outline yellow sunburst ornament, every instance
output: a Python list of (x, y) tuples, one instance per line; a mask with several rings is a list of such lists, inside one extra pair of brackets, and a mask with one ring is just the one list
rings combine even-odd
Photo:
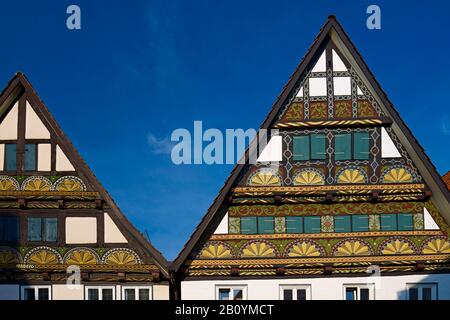
[(276, 256), (275, 251), (271, 246), (264, 242), (253, 242), (244, 247), (242, 251), (242, 257), (274, 257)]
[(200, 254), (200, 258), (205, 259), (218, 259), (231, 258), (232, 256), (231, 250), (225, 246), (221, 244), (211, 244), (202, 250)]
[(383, 177), (383, 182), (388, 183), (406, 183), (411, 182), (413, 181), (412, 176), (409, 171), (404, 168), (395, 168), (388, 170)]
[(113, 249), (106, 253), (104, 258), (104, 263), (110, 265), (135, 265), (140, 263), (139, 259), (135, 253), (130, 250), (126, 249)]
[(309, 242), (304, 241), (296, 244), (292, 246), (292, 247), (287, 254), (288, 257), (314, 257), (321, 256), (321, 252), (318, 247), (314, 244)]
[(339, 175), (337, 179), (337, 182), (341, 184), (352, 184), (365, 183), (366, 179), (364, 175), (362, 174), (360, 170), (356, 169), (344, 169)]
[(324, 179), (322, 175), (317, 172), (313, 170), (303, 170), (295, 177), (294, 182), (295, 185), (323, 185), (324, 183)]
[(0, 176), (0, 191), (14, 191), (19, 190), (19, 185), (17, 181), (11, 177), (7, 176)]
[(53, 265), (58, 264), (62, 261), (61, 260), (58, 254), (52, 250), (48, 248), (36, 248), (36, 249), (26, 255), (25, 259), (25, 263), (29, 264), (42, 265)]
[(18, 254), (10, 250), (3, 250), (1, 251), (0, 252), (0, 265), (14, 265), (20, 263), (20, 258), (19, 260)]
[(66, 192), (78, 192), (87, 190), (83, 182), (79, 178), (70, 176), (71, 177), (63, 177), (59, 179), (55, 182), (55, 187), (53, 188), (57, 191)]
[(424, 245), (422, 249), (422, 253), (427, 254), (446, 254), (450, 253), (450, 242), (444, 239), (438, 238), (429, 241)]
[(52, 190), (51, 189), (51, 181), (48, 179), (44, 177), (30, 177), (26, 179), (25, 179), (23, 183), (22, 184), (22, 189), (25, 191), (39, 191), (43, 192)]
[(93, 265), (98, 263), (98, 259), (96, 255), (94, 253), (87, 249), (76, 249), (70, 252), (69, 252), (65, 259), (65, 263), (67, 264), (74, 265)]
[(277, 186), (281, 185), (281, 181), (279, 176), (273, 172), (271, 171), (259, 171), (251, 177), (250, 181), (250, 185), (253, 186)]
[(408, 254), (412, 254), (415, 252), (414, 251), (411, 245), (408, 241), (401, 239), (397, 239), (389, 242), (384, 245), (382, 250), (381, 253), (385, 255), (397, 255)]
[(370, 255), (370, 250), (367, 244), (361, 241), (357, 240), (353, 240), (349, 241), (346, 241), (340, 245), (339, 245), (335, 251), (335, 256), (363, 256)]

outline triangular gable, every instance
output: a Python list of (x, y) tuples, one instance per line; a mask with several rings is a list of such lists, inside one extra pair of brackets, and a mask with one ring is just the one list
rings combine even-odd
[[(36, 145), (36, 168), (32, 170), (26, 168), (27, 159), (17, 157), (18, 161), (14, 170), (6, 170), (5, 163), (1, 163), (0, 201), (16, 196), (17, 199), (28, 198), (27, 202), (19, 200), (20, 208), (34, 208), (35, 204), (34, 200), (47, 199), (54, 202), (46, 204), (51, 208), (68, 209), (78, 208), (76, 203), (80, 203), (88, 209), (94, 209), (105, 213), (99, 221), (107, 226), (100, 229), (106, 235), (99, 241), (104, 244), (118, 243), (117, 248), (128, 248), (137, 253), (136, 262), (155, 265), (167, 280), (169, 274), (167, 261), (129, 221), (94, 175), (35, 92), (31, 85), (22, 73), (17, 73), (0, 95), (0, 140), (7, 141), (0, 144), (0, 151), (4, 155), (7, 149), (6, 144), (14, 144), (18, 150), (21, 144), (27, 141)], [(84, 230), (97, 230), (94, 223), (87, 218), (67, 217), (66, 226), (75, 226)], [(2, 123), (6, 118), (7, 126), (11, 126), (10, 122), (17, 121), (17, 136), (15, 140), (12, 136), (2, 138)], [(79, 239), (79, 234), (68, 234), (66, 241), (82, 244), (87, 238)], [(98, 238), (95, 233), (90, 235), (91, 239), (87, 239), (88, 243)], [(121, 249), (125, 254), (127, 249)], [(40, 197), (35, 199), (31, 195)]]
[[(360, 126), (380, 125), (385, 126), (390, 140), (395, 139), (394, 147), (402, 146), (400, 151), (405, 158), (412, 166), (412, 170), (417, 169), (416, 176), (417, 181), (423, 182), (422, 189), (430, 201), (426, 203), (428, 224), (430, 216), (434, 223), (438, 222), (440, 228), (444, 235), (448, 236), (450, 220), (450, 195), (445, 185), (421, 147), (412, 135), (364, 62), (354, 46), (334, 16), (330, 16), (305, 56), (285, 86), (260, 128), (263, 129), (308, 126), (315, 127), (314, 123), (305, 123), (305, 111), (303, 101), (307, 90), (305, 84), (310, 85), (309, 80), (320, 78), (323, 71), (323, 65), (320, 60), (331, 38), (333, 45), (330, 56), (337, 61), (334, 72), (351, 72), (352, 91), (351, 100), (367, 98), (378, 113), (375, 117), (363, 117), (365, 121), (361, 122), (357, 115), (353, 122), (348, 122), (344, 124), (327, 123), (327, 125)], [(242, 179), (249, 167), (247, 164), (237, 164), (233, 170), (211, 206), (175, 261), (174, 265), (177, 270), (183, 270), (183, 266), (187, 259), (191, 259), (199, 254), (203, 246), (218, 227), (223, 225), (223, 218), (229, 215), (229, 211), (232, 191)], [(250, 159), (250, 150), (258, 150), (255, 146), (258, 141), (254, 140), (244, 155), (245, 159)], [(232, 248), (221, 245), (220, 249), (224, 252), (224, 256), (231, 254)], [(311, 69), (319, 73), (310, 79)], [(313, 85), (322, 85), (319, 80), (312, 80)], [(285, 119), (286, 114), (290, 114), (294, 119)], [(269, 248), (269, 252), (277, 251), (275, 247)], [(424, 223), (419, 220), (415, 222), (420, 226)], [(293, 123), (284, 126), (279, 124), (285, 124), (289, 121)], [(421, 214), (420, 206), (415, 210)], [(316, 88), (316, 93), (324, 91)], [(405, 174), (400, 169), (397, 173)], [(324, 121), (326, 117), (317, 120)], [(275, 210), (276, 204), (270, 210)], [(230, 220), (229, 228), (233, 226)], [(205, 265), (199, 264), (200, 269)], [(327, 116), (332, 114), (327, 111)], [(359, 77), (355, 83), (355, 77)]]

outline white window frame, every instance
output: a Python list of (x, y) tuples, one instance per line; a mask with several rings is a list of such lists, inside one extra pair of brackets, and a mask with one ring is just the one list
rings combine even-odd
[(38, 289), (46, 288), (49, 292), (49, 300), (52, 300), (52, 286), (50, 285), (24, 285), (20, 287), (20, 299), (23, 300), (24, 300), (25, 296), (25, 289), (34, 289), (34, 292), (35, 300), (38, 300)]
[(425, 288), (431, 288), (432, 295), (432, 299), (430, 300), (438, 300), (438, 283), (407, 283), (406, 286), (406, 296), (407, 300), (410, 300), (409, 294), (409, 290), (412, 288), (417, 288), (418, 290), (418, 300), (423, 300), (423, 294), (422, 289)]
[(297, 290), (305, 290), (306, 292), (306, 300), (311, 300), (311, 285), (280, 285), (279, 288), (279, 300), (284, 300), (284, 290), (293, 290), (293, 300), (297, 300)]
[(144, 285), (140, 286), (139, 285), (135, 286), (121, 286), (121, 300), (125, 300), (125, 290), (128, 289), (134, 289), (135, 291), (135, 295), (136, 301), (139, 301), (139, 289), (148, 289), (149, 291), (149, 300), (153, 300), (153, 290), (152, 286)]
[(99, 285), (101, 286), (85, 286), (84, 296), (84, 300), (88, 300), (88, 290), (91, 289), (95, 289), (99, 290), (99, 301), (103, 300), (103, 294), (102, 289), (112, 289), (113, 293), (113, 300), (116, 300), (116, 287), (112, 285), (108, 286), (103, 286)]
[(229, 298), (230, 301), (234, 300), (232, 298), (234, 295), (234, 290), (242, 290), (242, 294), (243, 294), (242, 300), (247, 300), (247, 285), (221, 285), (215, 287), (215, 296), (216, 300), (219, 300), (219, 290), (222, 289), (230, 289)]
[(344, 284), (343, 287), (343, 300), (346, 300), (346, 289), (349, 288), (356, 288), (357, 290), (356, 296), (356, 300), (360, 300), (360, 290), (363, 289), (369, 289), (369, 300), (375, 300), (375, 285), (373, 284)]

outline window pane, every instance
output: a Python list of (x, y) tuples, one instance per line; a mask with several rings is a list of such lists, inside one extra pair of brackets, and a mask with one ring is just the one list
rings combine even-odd
[(369, 300), (369, 289), (367, 288), (361, 288), (360, 291), (360, 300)]
[(243, 290), (241, 289), (234, 289), (233, 292), (233, 300), (243, 300)]
[(291, 289), (284, 289), (283, 292), (283, 300), (293, 300), (293, 290)]
[(298, 136), (293, 138), (293, 160), (296, 161), (308, 160), (310, 159), (309, 140), (309, 136)]
[(418, 288), (410, 288), (409, 291), (409, 300), (418, 300)]
[(143, 288), (139, 289), (139, 300), (150, 300), (150, 290), (146, 288)]
[(258, 217), (258, 234), (273, 234), (274, 232), (274, 217)]
[(381, 217), (381, 230), (384, 231), (396, 231), (397, 229), (397, 222), (396, 215), (394, 214), (382, 214)]
[(47, 288), (38, 288), (38, 300), (49, 300), (49, 289)]
[(335, 135), (335, 160), (347, 160), (351, 159), (351, 134), (337, 134), (339, 135)]
[(321, 218), (319, 217), (314, 217), (305, 217), (304, 220), (304, 228), (305, 233), (320, 233), (321, 229)]
[(135, 294), (135, 290), (134, 288), (132, 289), (124, 289), (124, 300), (136, 300)]
[(36, 169), (36, 145), (34, 144), (26, 144), (25, 147), (25, 162), (24, 164), (25, 170), (30, 171), (35, 171)]
[(257, 232), (257, 221), (256, 217), (242, 217), (241, 220), (241, 233), (244, 234), (256, 234)]
[(366, 232), (369, 230), (368, 223), (369, 225), (368, 218), (369, 220), (368, 215), (356, 215), (352, 216), (352, 231), (355, 232)]
[(321, 134), (312, 134), (311, 137), (311, 159), (319, 160), (323, 160), (326, 159), (326, 150), (325, 152), (326, 146), (326, 139), (325, 135)]
[(25, 288), (24, 291), (24, 295), (23, 299), (26, 300), (35, 300), (35, 289), (33, 288)]
[(5, 166), (5, 170), (8, 171), (16, 171), (16, 153), (17, 155), (16, 148), (16, 144), (6, 144), (5, 147), (5, 162), (6, 160)]
[(113, 300), (113, 289), (112, 289), (106, 288), (108, 289), (102, 289), (102, 300)]
[(92, 289), (88, 289), (88, 300), (99, 300), (99, 291), (98, 289), (94, 289), (90, 288)]
[(28, 240), (31, 241), (42, 241), (42, 219), (40, 218), (34, 218), (30, 217), (29, 219), (28, 217)]
[(219, 294), (218, 296), (219, 300), (229, 300), (230, 289), (219, 289)]
[(289, 233), (303, 233), (303, 218), (301, 217), (286, 217), (286, 232)]
[(335, 216), (334, 219), (334, 226), (335, 232), (351, 232), (351, 217), (349, 216)]
[(426, 287), (422, 288), (422, 300), (432, 300), (432, 288), (430, 287)]
[(46, 218), (45, 221), (45, 241), (56, 241), (57, 239), (57, 235), (58, 231), (57, 226), (57, 218)]
[(398, 214), (398, 230), (403, 231), (408, 231), (413, 230), (413, 215), (411, 214)]
[(297, 300), (306, 300), (306, 290), (304, 289), (298, 289), (297, 292)]
[(357, 290), (356, 288), (346, 288), (346, 300), (356, 300), (356, 296)]
[[(18, 241), (19, 239), (19, 218), (17, 217), (5, 217), (4, 220), (4, 240), (7, 241)], [(1, 230), (0, 233), (0, 239), (2, 239), (1, 234)], [(0, 227), (1, 229), (1, 224)]]
[(359, 160), (368, 160), (369, 158), (369, 148), (370, 140), (369, 135), (370, 134), (366, 133), (356, 132), (358, 133), (354, 133), (354, 159)]

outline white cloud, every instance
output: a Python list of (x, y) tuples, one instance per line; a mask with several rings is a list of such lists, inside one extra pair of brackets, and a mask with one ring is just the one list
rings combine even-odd
[(173, 145), (171, 141), (170, 141), (168, 137), (165, 137), (160, 139), (151, 133), (150, 132), (147, 136), (147, 141), (150, 147), (153, 154), (158, 154), (156, 155), (165, 154), (171, 154), (171, 149), (172, 151)]
[(446, 115), (442, 118), (441, 119), (440, 124), (440, 128), (441, 132), (445, 135), (450, 136), (450, 117), (447, 115)]

